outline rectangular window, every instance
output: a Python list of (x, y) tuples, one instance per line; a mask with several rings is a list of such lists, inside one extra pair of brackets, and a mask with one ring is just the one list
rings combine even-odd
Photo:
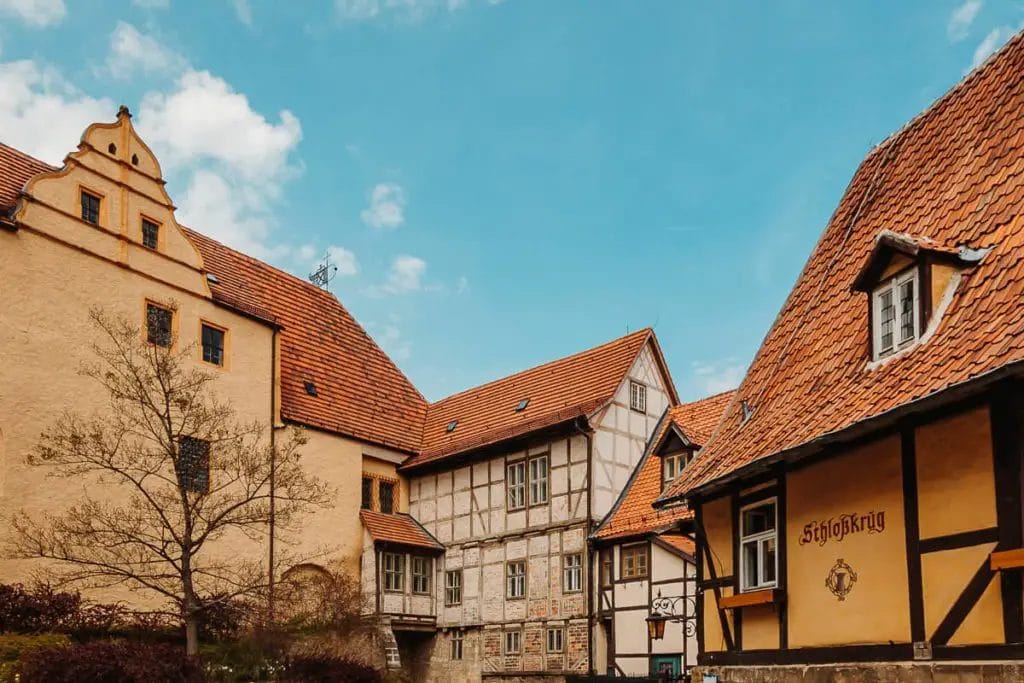
[(525, 597), (526, 571), (525, 561), (511, 561), (506, 564), (506, 597), (512, 599), (522, 598)]
[(600, 569), (601, 583), (602, 587), (611, 587), (614, 579), (614, 548), (605, 548), (600, 551), (599, 562), (600, 560)]
[(451, 645), (450, 656), (451, 660), (463, 660), (464, 631), (460, 630), (455, 630), (451, 632)]
[(646, 413), (646, 386), (640, 383), (634, 381), (630, 381), (630, 405), (631, 409), (642, 413)]
[(505, 644), (504, 653), (507, 655), (518, 655), (521, 651), (521, 631), (506, 631), (505, 633), (504, 646)]
[(887, 281), (874, 290), (872, 298), (874, 328), (872, 332), (874, 359), (882, 358), (910, 345), (919, 337), (919, 303), (917, 291), (917, 270), (913, 269), (908, 272)]
[(583, 568), (582, 555), (577, 553), (564, 556), (563, 565), (563, 591), (568, 593), (582, 591)]
[(529, 461), (530, 491), (530, 505), (538, 505), (547, 503), (548, 499), (548, 456), (535, 457)]
[(621, 558), (621, 565), (620, 572), (621, 578), (625, 580), (645, 578), (648, 574), (648, 548), (646, 544), (640, 544), (636, 545), (623, 547), (620, 552)]
[(462, 600), (462, 581), (463, 573), (460, 568), (459, 570), (450, 570), (446, 572), (445, 585), (445, 606), (453, 606), (461, 604)]
[(394, 512), (394, 492), (395, 484), (391, 482), (380, 481), (378, 493), (380, 512), (390, 514)]
[(141, 222), (142, 240), (143, 245), (148, 248), (154, 250), (158, 248), (159, 234), (159, 225), (153, 221), (143, 218)]
[(205, 362), (222, 367), (224, 363), (224, 348), (225, 332), (221, 329), (212, 326), (207, 324), (202, 324), (201, 332), (202, 357)]
[(147, 341), (158, 346), (166, 347), (170, 347), (172, 342), (172, 325), (173, 315), (171, 310), (151, 303), (146, 303), (146, 312)]
[(179, 483), (183, 490), (190, 492), (205, 493), (209, 492), (209, 461), (210, 443), (205, 440), (188, 436), (184, 436), (179, 438), (178, 460), (175, 467)]
[(395, 553), (382, 553), (383, 562), (384, 590), (387, 592), (403, 592), (404, 588), (404, 562), (405, 558), (403, 554)]
[(506, 482), (507, 490), (507, 510), (515, 510), (524, 508), (526, 504), (526, 464), (524, 461), (508, 464)]
[(685, 452), (676, 454), (663, 456), (663, 483), (669, 483), (680, 474), (687, 461), (687, 454)]
[(361, 502), (361, 509), (372, 510), (372, 499), (373, 479), (369, 477), (362, 477)]
[(777, 515), (775, 498), (743, 507), (740, 512), (740, 550), (741, 590), (746, 591), (775, 587), (776, 583), (777, 563)]
[(420, 594), (430, 594), (430, 588), (431, 559), (426, 557), (413, 557), (411, 562), (412, 566), (412, 573), (413, 593)]
[(548, 653), (559, 653), (563, 652), (564, 644), (564, 628), (548, 628), (546, 641), (547, 647), (546, 649)]
[(98, 225), (99, 221), (100, 207), (101, 201), (100, 197), (82, 189), (80, 193), (81, 207), (81, 218), (86, 221), (93, 224)]

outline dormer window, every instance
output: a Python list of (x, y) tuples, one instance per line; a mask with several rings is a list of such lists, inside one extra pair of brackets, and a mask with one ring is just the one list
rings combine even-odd
[(918, 268), (912, 269), (885, 281), (875, 288), (872, 293), (873, 347), (875, 360), (883, 358), (914, 343), (920, 337), (920, 317)]
[(689, 461), (688, 453), (684, 451), (663, 456), (663, 463), (662, 467), (663, 475), (663, 483), (667, 484), (676, 478)]

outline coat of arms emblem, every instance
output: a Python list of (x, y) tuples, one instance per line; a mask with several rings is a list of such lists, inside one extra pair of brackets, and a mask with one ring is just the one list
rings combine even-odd
[(842, 602), (845, 598), (851, 591), (858, 578), (856, 573), (841, 557), (832, 568), (825, 580), (826, 587)]

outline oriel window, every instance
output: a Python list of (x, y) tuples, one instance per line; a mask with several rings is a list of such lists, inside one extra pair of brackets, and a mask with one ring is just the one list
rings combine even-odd
[(404, 565), (405, 555), (398, 553), (386, 553), (382, 553), (384, 582), (384, 590), (387, 592), (402, 592), (404, 589)]
[(412, 557), (412, 573), (413, 593), (420, 594), (430, 594), (431, 557)]

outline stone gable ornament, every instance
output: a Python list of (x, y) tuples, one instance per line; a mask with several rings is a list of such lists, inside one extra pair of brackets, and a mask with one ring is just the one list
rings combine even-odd
[(844, 601), (846, 596), (851, 592), (858, 578), (856, 572), (840, 557), (831, 569), (825, 580), (826, 587), (837, 597), (839, 601)]

